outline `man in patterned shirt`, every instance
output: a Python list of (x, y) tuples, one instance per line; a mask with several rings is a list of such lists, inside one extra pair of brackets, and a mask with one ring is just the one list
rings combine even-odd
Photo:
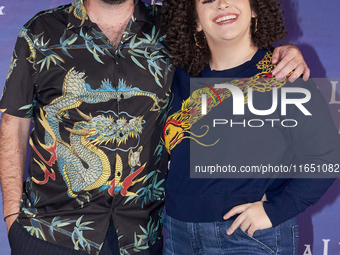
[[(164, 152), (160, 137), (163, 128), (173, 72), (169, 54), (162, 43), (165, 37), (161, 29), (159, 16), (152, 7), (135, 0), (76, 0), (71, 4), (39, 13), (23, 26), (18, 37), (0, 106), (3, 113), (0, 134), (0, 175), (4, 201), (4, 212), (12, 254), (102, 254), (162, 254), (162, 226), (160, 222), (163, 203), (163, 183), (166, 171), (166, 160), (161, 160)], [(296, 68), (295, 76), (299, 76), (304, 69), (308, 77), (308, 70), (300, 54), (293, 58), (298, 50), (292, 46), (286, 46), (276, 51), (277, 56), (285, 57), (278, 67), (283, 76), (292, 69)], [(29, 165), (29, 175), (23, 187), (22, 183), (28, 135), (32, 118), (34, 127), (30, 135), (31, 155)]]

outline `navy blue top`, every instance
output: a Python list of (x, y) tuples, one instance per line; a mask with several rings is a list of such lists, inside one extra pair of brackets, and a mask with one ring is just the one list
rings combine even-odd
[[(171, 161), (169, 170), (165, 183), (165, 204), (168, 215), (179, 220), (189, 222), (204, 222), (223, 221), (223, 215), (236, 205), (260, 201), (265, 193), (268, 201), (264, 203), (264, 208), (274, 227), (302, 212), (309, 206), (316, 203), (335, 179), (191, 179), (189, 170), (190, 162), (190, 142), (188, 128), (184, 123), (184, 115), (188, 112), (185, 108), (185, 100), (189, 98), (190, 92), (190, 76), (185, 70), (178, 68), (174, 77), (172, 91), (172, 99), (169, 112), (169, 117), (163, 133), (166, 148), (171, 153), (170, 157)], [(301, 80), (292, 84), (285, 82), (284, 87), (304, 87), (311, 92), (311, 100), (304, 105), (313, 115), (307, 118), (295, 105), (287, 106), (287, 116), (282, 116), (279, 108), (267, 118), (274, 119), (293, 119), (298, 120), (298, 125), (293, 128), (284, 128), (278, 121), (273, 128), (270, 123), (261, 128), (223, 127), (226, 131), (222, 136), (219, 132), (220, 142), (231, 146), (226, 146), (223, 155), (226, 163), (237, 166), (269, 163), (274, 166), (305, 163), (311, 164), (340, 163), (340, 139), (329, 112), (328, 105), (320, 92), (312, 82), (303, 82)], [(237, 67), (222, 71), (212, 71), (208, 65), (200, 76), (205, 78), (214, 77), (238, 78), (257, 77), (271, 77), (270, 72), (274, 67), (271, 63), (271, 53), (260, 49), (251, 60)], [(245, 116), (232, 116), (232, 102), (231, 97), (223, 100), (223, 108), (217, 106), (211, 111), (223, 111), (223, 117), (237, 121), (245, 119), (258, 119), (245, 106)], [(256, 91), (253, 97), (258, 109), (269, 109), (272, 103), (272, 93)], [(216, 133), (210, 128), (209, 132), (199, 141), (206, 144), (216, 141)], [(212, 147), (205, 147), (208, 158), (216, 155), (209, 154)], [(190, 130), (202, 126), (199, 119)]]

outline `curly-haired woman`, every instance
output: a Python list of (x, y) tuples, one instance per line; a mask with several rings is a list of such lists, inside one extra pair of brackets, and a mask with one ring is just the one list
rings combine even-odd
[[(206, 154), (200, 157), (222, 157), (227, 165), (240, 167), (261, 165), (282, 166), (298, 163), (339, 163), (340, 155), (340, 139), (332, 120), (326, 102), (314, 84), (300, 81), (290, 84), (285, 80), (276, 82), (271, 73), (275, 67), (272, 63), (272, 52), (268, 49), (274, 42), (282, 39), (287, 33), (284, 27), (279, 3), (275, 0), (167, 0), (167, 39), (175, 67), (179, 66), (174, 77), (169, 115), (163, 134), (165, 145), (170, 155), (171, 162), (165, 185), (165, 206), (164, 225), (168, 232), (164, 254), (186, 255), (195, 254), (252, 254), (297, 254), (298, 235), (295, 216), (302, 212), (310, 205), (316, 203), (332, 183), (332, 179), (190, 179), (190, 140), (197, 142)], [(304, 112), (294, 105), (287, 106), (287, 115), (280, 112), (280, 106), (263, 118), (263, 125), (259, 127), (245, 126), (239, 124), (255, 118), (250, 109), (241, 116), (233, 116), (233, 100), (226, 90), (218, 90), (220, 102), (208, 102), (207, 109), (208, 114), (230, 119), (239, 125), (228, 126), (223, 134), (209, 129), (203, 134), (195, 135), (194, 132), (203, 126), (204, 117), (198, 118), (195, 114), (199, 109), (193, 109), (194, 96), (190, 98), (190, 78), (194, 76), (205, 78), (233, 78), (231, 83), (238, 87), (249, 100), (248, 88), (253, 88), (252, 99), (257, 109), (272, 109), (274, 91), (281, 91), (282, 87), (301, 87), (311, 92), (311, 99), (303, 105), (313, 117), (306, 117)], [(209, 149), (216, 140), (219, 136), (218, 144), (227, 144), (221, 155), (209, 155)], [(281, 124), (283, 119), (294, 119), (298, 123), (294, 128)], [(264, 86), (264, 78), (271, 78)], [(215, 97), (212, 89), (210, 96)]]

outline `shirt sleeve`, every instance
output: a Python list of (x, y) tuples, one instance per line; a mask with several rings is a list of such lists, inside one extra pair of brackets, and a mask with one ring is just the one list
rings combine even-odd
[[(287, 118), (298, 120), (298, 126), (289, 129), (296, 157), (294, 164), (310, 166), (315, 163), (315, 167), (324, 165), (333, 166), (340, 163), (340, 137), (337, 131), (330, 113), (328, 105), (323, 96), (312, 81), (305, 83), (300, 80), (292, 85), (294, 87), (301, 87), (306, 89), (311, 92), (311, 100), (303, 105), (313, 116), (306, 116), (294, 105), (287, 105)], [(316, 178), (303, 179), (301, 178), (294, 178), (279, 192), (275, 191), (267, 193), (267, 202), (264, 203), (264, 208), (274, 227), (287, 220), (301, 213), (308, 207), (315, 204), (333, 183), (336, 179)]]
[(13, 54), (6, 82), (0, 102), (0, 110), (1, 112), (19, 117), (28, 118), (32, 117), (32, 111), (34, 104), (34, 92), (36, 72), (34, 65), (35, 59), (35, 51), (32, 40), (29, 35), (29, 31), (28, 33), (24, 26), (19, 33)]

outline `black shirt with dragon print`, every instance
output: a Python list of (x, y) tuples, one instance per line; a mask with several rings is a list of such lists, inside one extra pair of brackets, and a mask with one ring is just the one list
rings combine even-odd
[(18, 37), (0, 106), (0, 110), (4, 113), (20, 117), (33, 119), (34, 127), (30, 135), (31, 155), (28, 178), (25, 185), (18, 222), (34, 236), (47, 241), (92, 254), (99, 254), (110, 220), (114, 222), (118, 235), (121, 254), (132, 254), (146, 249), (161, 238), (162, 227), (160, 221), (163, 204), (163, 183), (166, 171), (166, 163), (162, 160), (163, 148), (161, 137), (173, 72), (170, 57), (162, 43), (164, 36), (151, 7), (136, 1), (134, 14), (123, 35), (118, 48), (114, 48), (95, 23), (89, 20), (82, 0), (76, 0), (71, 4), (39, 13), (22, 27)]

